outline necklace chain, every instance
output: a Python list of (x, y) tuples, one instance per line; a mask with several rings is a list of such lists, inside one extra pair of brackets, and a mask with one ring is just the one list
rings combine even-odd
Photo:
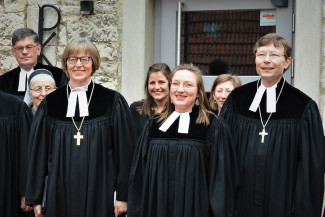
[[(274, 112), (270, 113), (270, 114), (265, 124), (264, 125), (261, 113), (260, 106), (258, 107), (259, 111), (259, 112), (261, 123), (263, 127), (264, 130), (265, 128), (273, 113)], [(281, 94), (285, 83), (285, 79), (283, 78), (284, 79), (281, 89), (277, 98), (276, 103), (277, 103)], [(257, 83), (257, 88), (258, 90), (258, 85), (259, 81)]]
[[(72, 120), (74, 125), (78, 132), (80, 132), (81, 129), (85, 118), (85, 115), (82, 119), (81, 123), (79, 127), (79, 129), (77, 126), (73, 117), (71, 117)], [(89, 100), (87, 105), (88, 105), (89, 108), (90, 101), (91, 101), (94, 89), (95, 83), (93, 82), (92, 90), (90, 96)], [(69, 102), (69, 98), (68, 87), (69, 85), (68, 84), (66, 89), (67, 91), (67, 98)]]

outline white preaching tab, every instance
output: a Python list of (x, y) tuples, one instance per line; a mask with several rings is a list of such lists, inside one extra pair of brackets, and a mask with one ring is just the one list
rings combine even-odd
[(251, 111), (256, 112), (256, 111), (259, 106), (263, 95), (266, 89), (267, 98), (266, 103), (267, 113), (272, 113), (276, 112), (276, 90), (277, 84), (276, 84), (271, 87), (267, 88), (261, 83), (261, 84), (256, 93), (252, 103), (249, 109)]
[(71, 92), (68, 101), (68, 107), (66, 117), (74, 117), (76, 108), (77, 100), (78, 98), (79, 105), (79, 109), (80, 117), (82, 117), (89, 116), (88, 105), (86, 92), (88, 89), (88, 85), (82, 87), (78, 87), (74, 89), (71, 89)]
[(18, 91), (23, 92), (26, 90), (26, 86), (28, 91), (29, 89), (28, 85), (26, 85), (27, 81), (27, 80), (31, 74), (33, 71), (34, 73), (34, 69), (32, 69), (29, 71), (28, 72), (22, 69), (21, 70), (19, 76), (19, 78)]
[(26, 83), (27, 71), (26, 71), (22, 69), (21, 70), (19, 76), (19, 80), (18, 91), (22, 92), (26, 90)]
[(249, 109), (251, 111), (256, 112), (256, 111), (259, 106), (263, 95), (266, 89), (264, 85), (260, 85), (260, 86), (257, 91), (254, 98), (252, 103)]
[(273, 86), (269, 88), (267, 88), (267, 113), (272, 113), (276, 112), (276, 85)]
[(180, 115), (179, 123), (178, 132), (179, 133), (183, 133), (188, 134), (190, 119), (189, 112), (183, 113), (179, 113), (175, 111), (166, 119), (166, 121), (161, 125), (162, 126), (158, 129), (164, 132), (166, 132), (169, 128), (175, 121)]

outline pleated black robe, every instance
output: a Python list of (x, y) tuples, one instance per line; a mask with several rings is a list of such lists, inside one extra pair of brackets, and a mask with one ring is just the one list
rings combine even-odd
[[(0, 90), (7, 93), (18, 96), (19, 98), (24, 99), (25, 93), (27, 91), (18, 91), (19, 79), (21, 68), (19, 67), (16, 68), (11, 70), (7, 72), (0, 76)], [(59, 87), (63, 86), (67, 84), (69, 79), (68, 78), (62, 69), (52, 66), (44, 65), (40, 63), (37, 63), (34, 68), (34, 70), (42, 68), (45, 69), (49, 70), (53, 75), (57, 87)]]
[[(312, 99), (286, 82), (276, 106), (276, 113), (273, 113), (265, 129), (268, 134), (264, 139), (264, 143), (261, 143), (261, 137), (258, 133), (262, 131), (262, 126), (258, 111), (254, 112), (248, 110), (257, 90), (257, 83), (256, 81), (233, 90), (222, 109), (220, 116), (224, 118), (229, 125), (231, 133), (234, 139), (239, 165), (241, 177), (241, 186), (240, 217), (315, 217), (321, 215), (324, 185), (324, 134), (321, 120), (317, 105)], [(264, 125), (269, 115), (266, 111), (266, 94), (264, 94), (260, 105)], [(284, 80), (283, 79), (277, 84), (276, 95), (278, 96)]]
[(134, 123), (134, 127), (135, 125), (137, 140), (140, 137), (141, 133), (144, 128), (145, 125), (148, 120), (154, 114), (153, 110), (151, 116), (148, 116), (143, 114), (141, 116), (137, 110), (137, 108), (143, 105), (143, 103), (142, 101), (138, 101), (133, 103), (130, 106), (130, 108), (132, 116)]
[(128, 213), (128, 217), (189, 217), (230, 216), (234, 216), (235, 199), (238, 189), (238, 173), (234, 151), (232, 147), (230, 134), (227, 126), (221, 118), (217, 120), (214, 116), (210, 116), (212, 123), (208, 126), (201, 124), (196, 124), (195, 121), (198, 115), (198, 111), (194, 111), (190, 113), (190, 125), (188, 134), (184, 134), (178, 133), (179, 118), (175, 121), (167, 131), (163, 132), (158, 129), (160, 125), (156, 121), (153, 117), (148, 121), (138, 141), (133, 160), (130, 176)]
[[(129, 108), (124, 98), (117, 92), (96, 84), (89, 107), (89, 115), (85, 119), (80, 132), (84, 137), (81, 141), (81, 145), (77, 146), (74, 136), (77, 131), (71, 119), (66, 117), (67, 107), (67, 97), (66, 86), (51, 93), (43, 100), (35, 115), (31, 131), (31, 155), (27, 182), (26, 205), (42, 204), (45, 176), (48, 175), (46, 196), (47, 208), (46, 217), (114, 217), (114, 193), (116, 189), (116, 199), (120, 201), (127, 201), (129, 173), (135, 142), (135, 133)], [(76, 125), (80, 127), (79, 107), (76, 105)], [(87, 98), (89, 98), (94, 83), (90, 83), (87, 93)]]
[(25, 191), (27, 171), (27, 153), (29, 134), (32, 117), (30, 110), (23, 101), (15, 97), (0, 91), (0, 167), (0, 217), (16, 217), (20, 211), (20, 199), (21, 195), (25, 195)]

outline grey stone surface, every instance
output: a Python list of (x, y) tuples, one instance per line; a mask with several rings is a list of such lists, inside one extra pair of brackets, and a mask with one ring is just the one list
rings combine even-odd
[[(39, 24), (39, 6), (46, 4), (55, 5), (61, 12), (62, 19), (60, 24), (55, 30), (43, 32), (43, 42), (49, 38), (53, 31), (56, 35), (42, 51), (54, 66), (61, 67), (61, 56), (66, 45), (72, 40), (78, 37), (85, 37), (91, 40), (97, 46), (102, 58), (102, 63), (99, 69), (94, 75), (95, 81), (113, 89), (119, 90), (121, 73), (121, 25), (122, 14), (120, 10), (121, 2), (117, 0), (102, 0), (94, 2), (95, 13), (88, 15), (80, 13), (80, 1), (62, 0), (49, 0), (45, 1), (41, 0), (0, 0), (0, 57), (4, 73), (17, 66), (15, 59), (11, 53), (11, 34), (16, 28), (27, 27), (34, 29), (37, 33)], [(44, 13), (44, 27), (52, 27), (57, 21), (57, 12), (51, 8), (45, 8)]]

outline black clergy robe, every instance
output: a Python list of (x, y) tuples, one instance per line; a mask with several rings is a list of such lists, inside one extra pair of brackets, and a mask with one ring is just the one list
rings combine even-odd
[(27, 171), (27, 152), (29, 133), (32, 117), (30, 110), (23, 101), (15, 97), (0, 91), (0, 167), (0, 217), (16, 217), (20, 211), (20, 199), (21, 195), (25, 195), (25, 191)]
[[(138, 111), (137, 112), (137, 108), (142, 106), (143, 104), (143, 102), (142, 101), (139, 101), (132, 103), (130, 106), (131, 113), (133, 118), (134, 124), (136, 130), (136, 134), (137, 138), (138, 139), (141, 134), (142, 131), (146, 123), (150, 117), (144, 114), (140, 115)], [(152, 115), (154, 115), (154, 112), (152, 112)]]
[[(0, 90), (7, 93), (18, 96), (22, 99), (24, 99), (25, 93), (27, 91), (18, 91), (19, 79), (21, 68), (19, 67), (16, 68), (7, 72), (0, 76)], [(34, 68), (34, 70), (42, 68), (49, 70), (53, 75), (57, 87), (60, 87), (65, 85), (68, 83), (68, 79), (66, 75), (62, 69), (56, 67), (40, 64), (42, 63), (37, 63)]]
[(195, 123), (199, 111), (194, 110), (190, 114), (190, 119), (189, 134), (178, 133), (179, 118), (175, 121), (167, 131), (163, 132), (158, 129), (160, 125), (156, 121), (153, 117), (148, 121), (144, 130), (139, 138), (133, 160), (130, 176), (128, 212), (128, 217), (207, 217), (234, 216), (235, 198), (237, 192), (238, 176), (235, 155), (232, 145), (228, 127), (222, 119), (217, 119), (210, 114), (211, 125), (207, 126)]
[[(127, 201), (129, 173), (135, 142), (135, 134), (129, 107), (122, 95), (117, 92), (96, 84), (89, 106), (89, 115), (85, 119), (80, 131), (83, 136), (79, 147), (74, 138), (77, 131), (71, 119), (66, 117), (67, 107), (67, 91), (65, 86), (51, 93), (43, 100), (34, 117), (29, 145), (31, 146), (31, 153), (28, 177), (27, 180), (26, 205), (41, 204), (43, 197), (43, 190), (45, 182), (45, 176), (48, 176), (46, 196), (47, 209), (46, 217), (114, 217), (114, 191), (116, 191), (116, 200)], [(81, 119), (79, 115), (79, 106), (76, 106), (76, 126), (80, 127)], [(87, 94), (88, 101), (94, 83), (90, 83)]]
[[(311, 98), (286, 82), (276, 105), (276, 112), (272, 114), (264, 130), (269, 134), (264, 137), (264, 143), (260, 142), (262, 138), (259, 134), (262, 129), (258, 108), (256, 112), (248, 111), (257, 90), (257, 81), (235, 88), (229, 96), (222, 109), (220, 116), (224, 118), (228, 124), (235, 144), (241, 177), (241, 186), (240, 217), (315, 217), (321, 215), (324, 184), (324, 134), (321, 120), (317, 105)], [(260, 106), (264, 125), (270, 115), (266, 111), (266, 97), (264, 93)], [(276, 90), (277, 98), (284, 81), (283, 77), (278, 84)]]

